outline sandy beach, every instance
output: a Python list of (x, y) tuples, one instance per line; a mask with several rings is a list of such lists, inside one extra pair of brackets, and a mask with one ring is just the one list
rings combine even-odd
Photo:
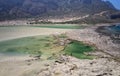
[(46, 28), (32, 27), (0, 27), (0, 41), (14, 39), (19, 38), (32, 36), (43, 35), (57, 34), (59, 34), (67, 32), (71, 30), (72, 29), (58, 29), (54, 28), (56, 29), (52, 28)]

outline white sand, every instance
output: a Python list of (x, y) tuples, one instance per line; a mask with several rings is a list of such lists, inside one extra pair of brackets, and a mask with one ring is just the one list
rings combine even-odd
[(63, 33), (70, 31), (70, 29), (59, 29), (49, 28), (45, 28), (31, 27), (0, 27), (0, 41), (14, 39), (18, 38), (31, 36), (42, 35), (58, 34)]

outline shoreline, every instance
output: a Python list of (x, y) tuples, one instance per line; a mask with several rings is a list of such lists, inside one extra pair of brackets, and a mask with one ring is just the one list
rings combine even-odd
[[(120, 74), (120, 64), (114, 60), (113, 60), (111, 56), (105, 53), (100, 51), (95, 51), (97, 52), (91, 52), (90, 55), (94, 55), (97, 57), (92, 60), (84, 59), (78, 59), (74, 57), (61, 55), (57, 60), (45, 60), (39, 59), (41, 60), (36, 60), (28, 55), (20, 56), (15, 56), (13, 55), (12, 57), (8, 56), (8, 57), (3, 58), (3, 60), (0, 60), (0, 69), (1, 67), (0, 74), (2, 76), (47, 76), (45, 75), (52, 76), (65, 76), (63, 75), (70, 76), (80, 76), (78, 75), (85, 76), (90, 76), (88, 75), (95, 76), (103, 76), (103, 75), (119, 76)], [(40, 28), (42, 29), (34, 28), (34, 29), (29, 27), (29, 29), (23, 28), (15, 30), (11, 29), (10, 31), (11, 33), (3, 33), (3, 35), (1, 36), (8, 37), (14, 39), (14, 38), (18, 37), (20, 38), (24, 36), (30, 36), (30, 34), (34, 35), (35, 37), (38, 33), (40, 35), (44, 34), (47, 35), (54, 34), (58, 34), (67, 32), (67, 34), (69, 37), (69, 38), (88, 43), (88, 44), (91, 43), (95, 44), (98, 48), (103, 50), (106, 52), (111, 53), (115, 56), (117, 51), (115, 52), (112, 51), (113, 45), (111, 41), (107, 43), (105, 42), (109, 40), (109, 37), (105, 36), (100, 37), (98, 33), (96, 31), (95, 33), (95, 28), (97, 28), (97, 26), (95, 27), (90, 27), (90, 28), (75, 30), (68, 30), (52, 29), (52, 33), (50, 28), (49, 31), (46, 27), (46, 29)], [(120, 48), (119, 45), (113, 44), (117, 47), (113, 47), (116, 48)], [(5, 31), (4, 29), (3, 32)], [(110, 50), (105, 50), (108, 49)], [(6, 32), (8, 32), (7, 30)], [(11, 34), (11, 36), (9, 35)], [(4, 55), (2, 56), (4, 57)], [(24, 30), (21, 30), (22, 29)], [(15, 32), (16, 31), (18, 32)], [(21, 32), (23, 33), (20, 33)], [(22, 36), (19, 36), (20, 35)], [(13, 35), (13, 38), (12, 37)]]

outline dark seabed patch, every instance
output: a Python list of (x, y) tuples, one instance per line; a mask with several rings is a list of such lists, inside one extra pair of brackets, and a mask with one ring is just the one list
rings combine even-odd
[(120, 24), (115, 24), (117, 25), (104, 26), (102, 26), (98, 27), (95, 31), (99, 33), (101, 34), (99, 35), (103, 35), (110, 36), (110, 37), (113, 41), (115, 43), (120, 43)]

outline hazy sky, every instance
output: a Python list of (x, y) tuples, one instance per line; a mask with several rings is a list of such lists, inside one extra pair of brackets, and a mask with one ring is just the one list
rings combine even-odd
[(120, 0), (108, 0), (106, 1), (110, 1), (116, 8), (120, 10)]

